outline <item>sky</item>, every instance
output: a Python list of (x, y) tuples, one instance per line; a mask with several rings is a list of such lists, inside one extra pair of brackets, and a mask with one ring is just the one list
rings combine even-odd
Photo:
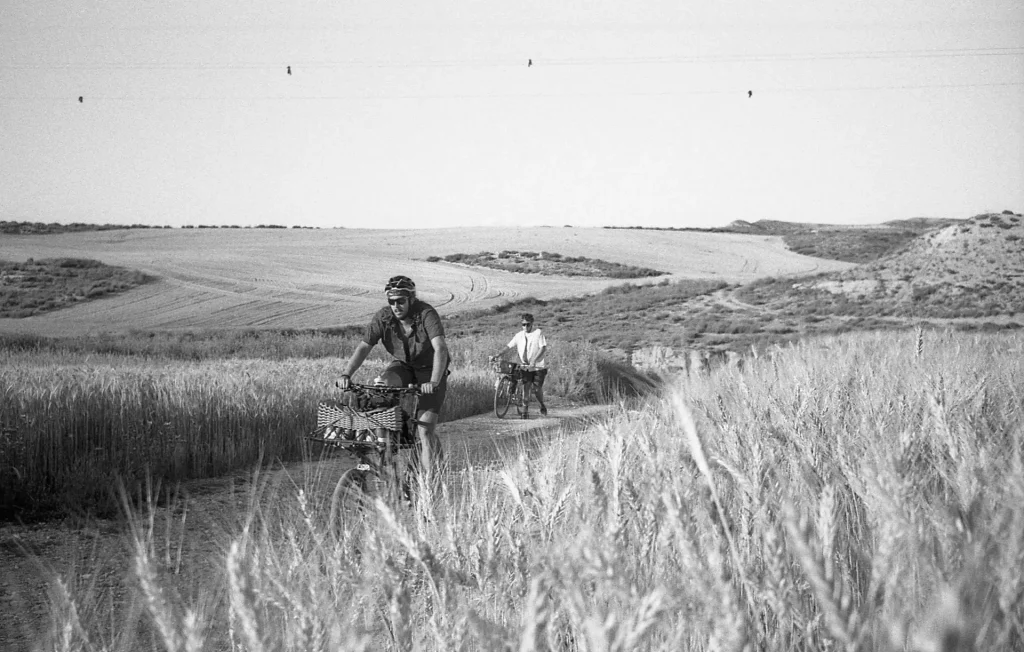
[(598, 226), (715, 227), (743, 218), (864, 225), (914, 217), (959, 217), (1007, 209), (1024, 212), (1024, 4), (1018, 0), (785, 0), (675, 1), (345, 0), (178, 0), (156, 4), (124, 0), (4, 0), (0, 5), (0, 220), (68, 223), (415, 228), (482, 226)]

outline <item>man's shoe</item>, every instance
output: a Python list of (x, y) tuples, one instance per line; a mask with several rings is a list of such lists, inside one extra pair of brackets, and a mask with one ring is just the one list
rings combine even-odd
[(528, 419), (529, 413), (528, 415), (528, 411), (524, 411), (521, 416), (523, 420), (524, 419)]
[(547, 416), (548, 413), (545, 405), (540, 406), (540, 412), (541, 416)]

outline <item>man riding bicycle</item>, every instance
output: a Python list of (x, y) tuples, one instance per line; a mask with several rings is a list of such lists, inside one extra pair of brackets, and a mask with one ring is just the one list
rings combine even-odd
[(521, 364), (532, 367), (530, 370), (523, 369), (524, 396), (523, 419), (528, 418), (529, 399), (531, 392), (535, 390), (540, 406), (540, 415), (547, 416), (547, 410), (543, 395), (543, 386), (547, 373), (547, 365), (545, 357), (547, 347), (545, 338), (541, 329), (534, 329), (534, 316), (529, 313), (522, 313), (520, 317), (521, 330), (517, 333), (501, 352), (491, 357), (492, 360), (502, 359), (512, 350), (517, 351)]
[(438, 468), (442, 458), (442, 449), (435, 429), (446, 394), (449, 356), (444, 330), (439, 315), (431, 305), (417, 299), (415, 283), (407, 276), (399, 275), (390, 278), (385, 287), (388, 306), (381, 308), (372, 318), (361, 341), (353, 352), (336, 386), (343, 390), (348, 389), (351, 377), (361, 366), (374, 346), (380, 341), (394, 359), (380, 376), (385, 384), (391, 386), (419, 385), (420, 396), (416, 417), (418, 421), (417, 437), (422, 468), (428, 471)]

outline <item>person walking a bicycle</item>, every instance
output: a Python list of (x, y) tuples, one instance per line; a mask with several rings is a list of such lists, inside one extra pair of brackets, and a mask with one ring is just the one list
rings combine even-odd
[(540, 407), (540, 415), (547, 416), (547, 409), (544, 401), (543, 388), (544, 382), (548, 371), (545, 357), (547, 346), (545, 337), (541, 329), (535, 328), (533, 315), (529, 313), (521, 313), (520, 318), (521, 330), (515, 334), (506, 347), (499, 353), (491, 357), (491, 361), (503, 359), (509, 352), (516, 350), (520, 363), (531, 368), (523, 370), (524, 398), (523, 418), (527, 418), (531, 392), (535, 391)]
[(429, 473), (438, 469), (443, 457), (441, 445), (435, 429), (446, 394), (449, 356), (443, 325), (437, 311), (429, 304), (417, 299), (415, 283), (407, 276), (400, 275), (391, 277), (384, 288), (388, 305), (380, 309), (372, 318), (362, 339), (353, 352), (337, 384), (340, 389), (347, 390), (353, 376), (378, 342), (395, 358), (380, 376), (386, 385), (403, 387), (414, 383), (419, 385), (420, 396), (416, 415), (417, 427), (418, 452), (423, 469)]

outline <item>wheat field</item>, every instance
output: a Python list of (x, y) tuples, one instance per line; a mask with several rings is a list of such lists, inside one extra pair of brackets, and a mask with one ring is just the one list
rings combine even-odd
[(581, 228), (465, 228), (410, 230), (328, 229), (135, 229), (45, 235), (0, 237), (0, 259), (14, 261), (72, 256), (143, 271), (159, 280), (122, 294), (82, 303), (56, 312), (20, 319), (0, 319), (0, 331), (62, 336), (112, 331), (256, 328), (309, 329), (364, 323), (381, 304), (381, 290), (388, 277), (401, 272), (414, 277), (420, 289), (420, 296), (444, 314), (499, 305), (527, 297), (546, 299), (599, 291), (622, 280), (543, 276), (425, 261), (426, 257), (510, 249), (589, 257), (627, 265), (652, 267), (677, 278), (714, 278), (738, 283), (766, 276), (846, 269), (849, 264), (806, 257), (787, 250), (780, 238), (732, 234)]
[[(356, 342), (335, 337), (338, 354), (334, 357), (267, 359), (258, 357), (188, 361), (137, 355), (105, 355), (64, 352), (0, 351), (0, 509), (117, 511), (112, 489), (120, 483), (135, 487), (149, 478), (171, 483), (226, 474), (264, 462), (301, 459), (303, 437), (314, 428), (318, 401), (338, 396), (333, 385)], [(452, 421), (491, 410), (494, 376), (486, 359), (505, 342), (496, 337), (452, 338), (453, 368), (441, 421)], [(567, 343), (550, 357), (561, 369), (549, 385), (549, 393), (578, 400), (600, 393), (601, 374), (595, 370), (598, 352), (593, 346)], [(356, 379), (367, 383), (386, 365), (388, 355), (378, 349), (363, 366)]]
[[(637, 405), (623, 405), (609, 419), (582, 432), (566, 432), (539, 450), (524, 450), (496, 466), (462, 468), (433, 492), (424, 487), (415, 507), (377, 502), (371, 510), (331, 520), (324, 488), (310, 477), (291, 487), (254, 490), (244, 514), (226, 531), (211, 573), (199, 585), (175, 551), (176, 533), (189, 517), (182, 509), (136, 512), (130, 580), (138, 599), (112, 614), (98, 597), (75, 593), (73, 577), (57, 583), (51, 599), (52, 625), (44, 649), (289, 650), (556, 650), (597, 652), (645, 650), (1020, 650), (1024, 644), (1024, 418), (1019, 380), (1024, 372), (1021, 334), (865, 333), (812, 341), (760, 354), (744, 367), (675, 381), (662, 397)], [(107, 641), (106, 647), (85, 648), (84, 641)]]

